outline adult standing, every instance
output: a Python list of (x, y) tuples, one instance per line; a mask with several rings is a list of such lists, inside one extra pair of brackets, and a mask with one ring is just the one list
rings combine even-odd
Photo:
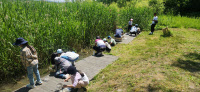
[(130, 31), (132, 26), (132, 23), (133, 19), (129, 19), (131, 20), (128, 22), (128, 31)]
[(156, 13), (154, 13), (154, 15), (151, 26), (151, 33), (150, 31), (149, 35), (152, 35), (155, 29), (155, 27), (158, 22), (158, 16), (157, 18)]
[(25, 87), (30, 88), (34, 88), (35, 86), (33, 74), (34, 71), (35, 74), (37, 79), (36, 84), (37, 84), (41, 85), (42, 83), (42, 82), (40, 78), (40, 74), (38, 68), (38, 58), (37, 53), (34, 47), (33, 47), (29, 45), (28, 46), (28, 41), (24, 40), (26, 39), (21, 38), (17, 38), (15, 43), (12, 45), (20, 46), (22, 48), (20, 52), (20, 57), (22, 61), (23, 64), (27, 70), (28, 74), (28, 76), (30, 84), (29, 84)]

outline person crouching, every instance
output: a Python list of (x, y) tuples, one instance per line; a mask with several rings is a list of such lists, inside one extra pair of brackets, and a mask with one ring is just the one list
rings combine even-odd
[(106, 44), (102, 41), (104, 40), (101, 40), (99, 36), (97, 36), (95, 42), (95, 46), (93, 46), (93, 49), (96, 51), (95, 56), (102, 56), (102, 52), (105, 51), (106, 47)]
[(106, 51), (109, 52), (111, 51), (111, 45), (108, 43), (106, 38), (103, 39), (103, 40), (106, 45)]
[(86, 74), (85, 73), (80, 71), (75, 68), (77, 67), (71, 66), (66, 69), (68, 70), (64, 70), (65, 75), (66, 74), (70, 74), (70, 75), (66, 80), (65, 78), (65, 82), (69, 82), (68, 81), (70, 78), (72, 83), (71, 85), (64, 85), (63, 88), (69, 87), (67, 88), (74, 88), (72, 89), (76, 91), (75, 92), (79, 89), (81, 88), (85, 89), (83, 90), (86, 91), (86, 88), (85, 87), (89, 84), (89, 80)]

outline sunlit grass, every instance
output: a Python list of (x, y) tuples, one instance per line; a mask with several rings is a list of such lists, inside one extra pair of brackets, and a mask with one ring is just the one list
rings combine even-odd
[(156, 31), (154, 35), (148, 35), (149, 32), (144, 32), (141, 34), (129, 44), (119, 44), (112, 49), (112, 54), (117, 56), (120, 58), (109, 66), (101, 71), (93, 80), (88, 88), (89, 92), (116, 91), (130, 92), (139, 91), (196, 91), (200, 91), (199, 87), (200, 85), (200, 73), (199, 75), (200, 69), (198, 66), (200, 65), (200, 49), (199, 44), (200, 46), (199, 40), (200, 30), (192, 29), (169, 29), (173, 32), (173, 37), (163, 37), (162, 30)]

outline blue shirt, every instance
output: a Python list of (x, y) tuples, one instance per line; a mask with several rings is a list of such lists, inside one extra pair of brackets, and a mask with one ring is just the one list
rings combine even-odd
[(121, 37), (121, 36), (123, 32), (123, 30), (121, 29), (116, 29), (116, 34), (114, 35), (117, 35)]

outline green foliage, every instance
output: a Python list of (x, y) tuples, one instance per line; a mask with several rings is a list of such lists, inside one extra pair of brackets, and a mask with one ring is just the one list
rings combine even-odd
[(149, 6), (153, 8), (153, 12), (157, 13), (158, 14), (162, 14), (164, 10), (164, 6), (162, 1), (160, 0), (150, 0), (149, 2)]
[(0, 35), (1, 33), (0, 40), (0, 75), (0, 81), (5, 80), (9, 77), (10, 78), (14, 78), (20, 75), (25, 74), (26, 69), (22, 65), (19, 58), (20, 47), (15, 47), (11, 44), (14, 43), (16, 38), (21, 37), (25, 38), (31, 45), (35, 47), (39, 55), (39, 59), (40, 67), (42, 67), (49, 64), (48, 61), (52, 53), (56, 51), (56, 49), (61, 48), (65, 50), (63, 51), (70, 50), (79, 51), (81, 48), (90, 47), (93, 43), (95, 36), (100, 35), (101, 37), (109, 35), (114, 29), (116, 25), (117, 11), (114, 7), (108, 7), (101, 3), (95, 2), (70, 3), (54, 3), (39, 1), (14, 1), (10, 2), (6, 0), (3, 0), (0, 9)]
[(200, 19), (198, 18), (192, 18), (177, 16), (163, 15), (159, 16), (158, 15), (159, 21), (160, 22), (156, 25), (156, 29), (157, 29), (161, 27), (161, 29), (164, 27), (168, 26), (170, 28), (191, 28), (200, 29)]
[(198, 11), (200, 11), (200, 7), (199, 6), (200, 0), (166, 0), (164, 1), (165, 3), (165, 13), (169, 14), (168, 13), (174, 14), (177, 15), (179, 14), (182, 15), (199, 16), (198, 17), (200, 16), (200, 12)]
[(130, 0), (98, 0), (97, 1), (105, 3), (103, 4), (108, 4), (109, 5), (114, 2), (118, 4), (118, 7), (122, 7), (126, 6), (127, 1), (132, 1)]
[(148, 30), (150, 27), (149, 23), (151, 19), (153, 16), (153, 14), (152, 9), (151, 9), (147, 7), (145, 7), (135, 8), (134, 5), (129, 5), (131, 6), (127, 6), (121, 9), (120, 12), (120, 16), (118, 20), (119, 20), (118, 23), (119, 21), (118, 25), (122, 26), (123, 28), (127, 28), (128, 24), (128, 22), (132, 17), (133, 19), (133, 24), (138, 24), (142, 31), (143, 30)]

